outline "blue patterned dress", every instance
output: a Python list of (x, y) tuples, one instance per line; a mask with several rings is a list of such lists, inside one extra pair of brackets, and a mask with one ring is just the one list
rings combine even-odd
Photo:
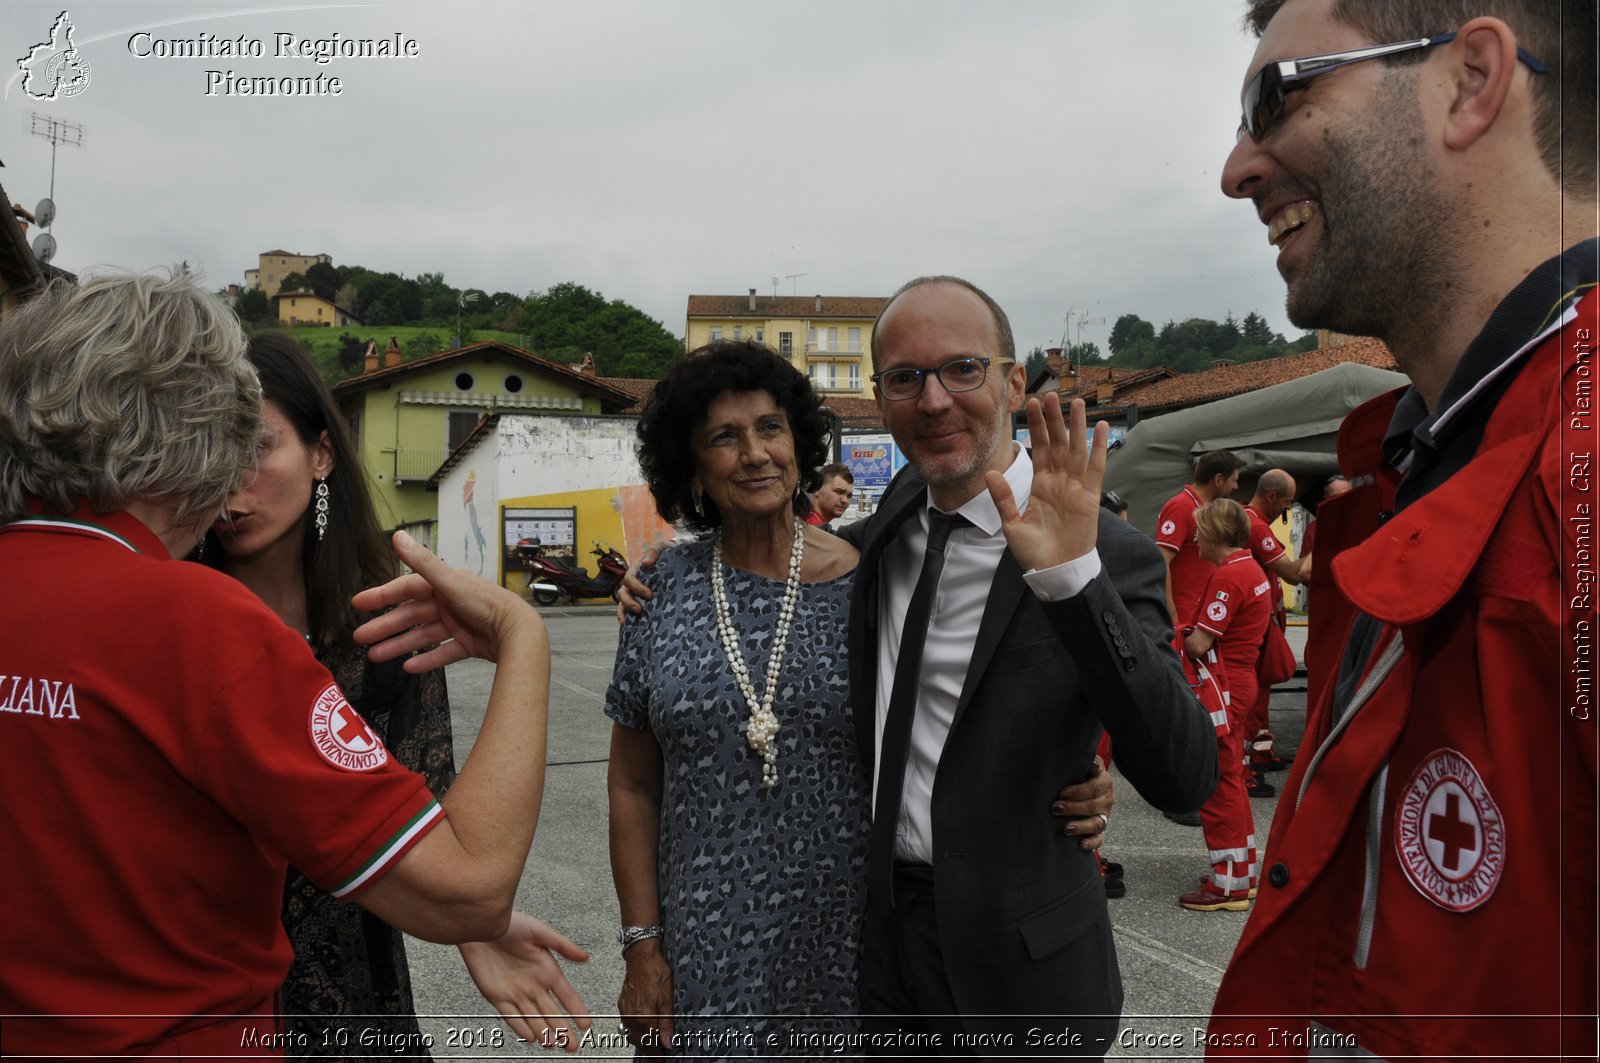
[[(654, 594), (643, 617), (625, 624), (605, 711), (621, 725), (651, 732), (664, 752), (664, 775), (658, 880), (680, 1053), (695, 1055), (832, 1055), (809, 1037), (848, 1034), (858, 1029), (858, 963), (869, 818), (849, 705), (846, 636), (852, 578), (801, 586), (774, 705), (779, 724), (778, 785), (761, 789), (762, 761), (744, 737), (749, 710), (736, 685), (717, 633), (710, 580), (711, 545), (704, 541), (669, 550), (645, 576)], [(725, 589), (754, 688), (763, 691), (784, 583), (724, 565)]]

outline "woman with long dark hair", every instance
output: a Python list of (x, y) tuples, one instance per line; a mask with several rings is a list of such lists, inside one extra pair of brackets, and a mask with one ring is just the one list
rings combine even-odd
[[(359, 457), (330, 394), (300, 345), (284, 333), (264, 332), (249, 339), (248, 357), (261, 381), (266, 431), (254, 470), (207, 535), (198, 558), (242, 582), (305, 639), (369, 726), (399, 761), (422, 775), (433, 793), (441, 799), (455, 777), (448, 699), (443, 670), (413, 675), (402, 670), (403, 658), (374, 664), (351, 635), (363, 618), (350, 603), (355, 592), (393, 579), (394, 566), (376, 517)], [(348, 1038), (338, 1055), (360, 1054), (361, 1032), (376, 1054), (393, 1054), (379, 1045), (421, 1045), (402, 934), (376, 916), (339, 900), (291, 867), (285, 889), (283, 917), (296, 957), (283, 987), (281, 1006), (295, 1044), (329, 1045), (324, 1033), (338, 1020), (351, 1020)], [(506, 985), (493, 979), (515, 978), (518, 964), (530, 963), (543, 1013), (550, 1013), (549, 992), (572, 992), (544, 949), (554, 948), (572, 960), (587, 954), (558, 933), (519, 914), (505, 943), (462, 946), (470, 968), (486, 994), (505, 998)], [(571, 994), (572, 1015), (583, 1015), (581, 1003)], [(535, 940), (513, 945), (518, 932)]]

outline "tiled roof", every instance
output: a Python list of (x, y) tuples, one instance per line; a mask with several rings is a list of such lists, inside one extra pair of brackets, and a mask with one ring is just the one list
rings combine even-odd
[(1092, 405), (1101, 385), (1110, 385), (1114, 388), (1113, 399), (1119, 403), (1146, 389), (1153, 384), (1179, 375), (1168, 367), (1128, 368), (1099, 365), (1077, 365), (1071, 374), (1059, 376), (1057, 389), (1063, 403), (1080, 396)]
[[(848, 396), (822, 396), (823, 404), (838, 416), (843, 426), (851, 428), (882, 428), (882, 423), (876, 400)], [(658, 381), (654, 379), (620, 378), (610, 378), (600, 377), (600, 382), (616, 390), (624, 392), (634, 397), (635, 403), (616, 412), (625, 415), (637, 415), (642, 412), (643, 404)]]
[(1399, 366), (1385, 345), (1374, 339), (1351, 339), (1337, 346), (1325, 347), (1309, 352), (1220, 367), (1202, 372), (1179, 375), (1158, 381), (1129, 394), (1119, 390), (1113, 400), (1096, 409), (1101, 416), (1118, 417), (1128, 405), (1137, 404), (1143, 416), (1161, 410), (1184, 407), (1251, 392), (1316, 373), (1343, 363), (1351, 362), (1396, 371)]
[(687, 317), (743, 318), (808, 318), (827, 317), (873, 319), (887, 302), (887, 297), (771, 296), (758, 294), (753, 297), (755, 309), (751, 309), (752, 296), (746, 295), (689, 295), (687, 302)]
[(463, 458), (475, 448), (480, 440), (493, 432), (501, 416), (498, 412), (481, 416), (474, 428), (446, 458), (437, 470), (424, 482), (428, 490), (437, 491), (445, 475), (460, 463)]
[(596, 377), (600, 382), (632, 397), (633, 403), (615, 412), (624, 415), (639, 415), (642, 411), (643, 403), (658, 382), (654, 379), (638, 378), (618, 378)]
[(876, 400), (849, 396), (823, 396), (823, 402), (840, 420), (842, 426), (852, 428), (873, 428), (880, 429), (884, 427)]
[(333, 388), (335, 396), (341, 400), (375, 386), (389, 382), (454, 361), (476, 356), (495, 355), (524, 364), (547, 375), (573, 382), (582, 392), (600, 397), (604, 413), (614, 413), (634, 400), (630, 394), (610, 386), (599, 379), (579, 372), (573, 368), (497, 340), (487, 340), (405, 362), (400, 365), (353, 376), (338, 382)]

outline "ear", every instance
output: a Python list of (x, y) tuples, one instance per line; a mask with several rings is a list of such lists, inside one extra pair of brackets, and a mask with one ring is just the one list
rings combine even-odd
[(1004, 384), (1008, 411), (1014, 413), (1022, 409), (1028, 397), (1026, 392), (1027, 380), (1026, 366), (1021, 362), (1013, 361), (1007, 368)]
[(334, 470), (335, 462), (328, 432), (324, 430), (320, 435), (318, 440), (312, 447), (313, 473), (319, 479), (327, 476)]
[(1501, 115), (1518, 67), (1516, 36), (1510, 27), (1501, 20), (1485, 16), (1472, 19), (1459, 30), (1447, 53), (1452, 60), (1448, 75), (1449, 111), (1445, 122), (1444, 143), (1452, 151), (1465, 151), (1483, 137)]

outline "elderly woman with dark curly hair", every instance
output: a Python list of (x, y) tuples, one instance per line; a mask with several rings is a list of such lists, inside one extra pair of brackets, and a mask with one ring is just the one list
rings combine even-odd
[(813, 1034), (852, 1029), (857, 1008), (857, 962), (869, 814), (848, 706), (848, 672), (843, 639), (857, 554), (854, 546), (800, 520), (804, 496), (826, 458), (827, 417), (803, 375), (768, 348), (750, 342), (718, 341), (682, 357), (654, 390), (638, 427), (640, 463), (662, 517), (710, 535), (666, 554), (646, 575), (652, 602), (642, 618), (624, 626), (606, 711), (614, 721), (609, 776), (611, 861), (622, 915), (626, 971), (618, 1007), (634, 1044), (651, 1053), (668, 1048), (709, 1057), (779, 1049), (791, 1053), (787, 1023)]

